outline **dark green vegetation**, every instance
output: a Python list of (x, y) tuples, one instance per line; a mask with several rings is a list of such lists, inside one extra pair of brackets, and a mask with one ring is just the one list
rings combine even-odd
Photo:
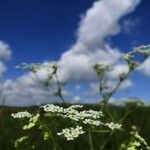
[[(88, 134), (82, 135), (80, 137), (73, 141), (66, 141), (66, 139), (57, 136), (56, 133), (60, 131), (61, 131), (61, 129), (69, 125), (69, 122), (64, 122), (64, 120), (59, 118), (52, 119), (50, 118), (43, 118), (44, 122), (50, 127), (51, 131), (50, 131), (53, 136), (54, 137), (47, 140), (43, 140), (43, 135), (45, 135), (38, 130), (40, 129), (33, 128), (32, 130), (28, 131), (23, 131), (22, 133), (22, 127), (24, 123), (24, 122), (20, 120), (17, 121), (11, 117), (11, 113), (26, 110), (30, 112), (34, 112), (38, 111), (38, 107), (22, 108), (8, 108), (8, 107), (0, 110), (0, 150), (13, 150), (17, 148), (14, 147), (14, 143), (16, 139), (24, 135), (28, 135), (30, 139), (20, 145), (17, 149), (23, 150), (28, 150), (32, 149), (39, 150), (53, 150), (53, 144), (57, 144), (58, 149), (67, 150), (87, 150), (89, 149)], [(99, 150), (100, 146), (104, 145), (105, 144), (106, 145), (104, 149), (107, 150), (117, 150), (120, 145), (125, 141), (129, 139), (130, 135), (131, 126), (136, 125), (138, 129), (141, 136), (146, 140), (149, 145), (150, 143), (150, 106), (142, 106), (141, 103), (129, 102), (131, 103), (126, 103), (125, 106), (117, 106), (109, 105), (109, 109), (115, 118), (116, 123), (121, 118), (123, 117), (126, 112), (128, 112), (123, 122), (123, 131), (116, 131), (112, 134), (109, 133), (111, 132), (101, 133), (92, 132), (92, 137), (94, 148), (94, 150)], [(98, 105), (85, 105), (84, 108), (87, 109), (91, 108), (96, 110), (100, 109)], [(41, 114), (44, 112), (40, 112)]]

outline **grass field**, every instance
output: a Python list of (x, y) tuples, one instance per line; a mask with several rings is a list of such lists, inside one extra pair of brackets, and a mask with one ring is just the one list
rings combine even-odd
[[(124, 106), (117, 106), (111, 105), (109, 106), (112, 114), (115, 116), (115, 121), (117, 121), (124, 115), (127, 110), (133, 110), (131, 114), (130, 112), (126, 117), (123, 122), (123, 131), (115, 131), (115, 132), (112, 136), (108, 135), (111, 133), (102, 133), (100, 134), (92, 132), (92, 137), (94, 148), (95, 150), (99, 150), (99, 147), (104, 144), (107, 138), (107, 144), (106, 142), (105, 150), (117, 150), (121, 143), (128, 139), (129, 139), (129, 134), (132, 125), (136, 125), (138, 127), (140, 135), (150, 144), (150, 106), (137, 106), (136, 103), (129, 103)], [(41, 150), (53, 150), (52, 145), (53, 144), (51, 139), (43, 141), (43, 137), (41, 132), (35, 128), (29, 131), (23, 131), (22, 133), (22, 126), (24, 122), (22, 121), (17, 121), (11, 117), (11, 113), (18, 112), (18, 111), (27, 110), (32, 113), (38, 111), (38, 107), (19, 108), (5, 107), (2, 109), (1, 107), (0, 116), (0, 150), (12, 150), (17, 148), (14, 147), (14, 143), (16, 139), (24, 135), (29, 135), (31, 139), (27, 141), (17, 149), (23, 150), (28, 150), (32, 149)], [(54, 137), (55, 142), (60, 146), (62, 150), (88, 150), (89, 148), (88, 139), (86, 134), (81, 136), (72, 142), (73, 141), (67, 141), (63, 138), (57, 136), (56, 133), (60, 131), (60, 129), (66, 126), (70, 123), (68, 122), (64, 122), (63, 119), (57, 119), (59, 118), (51, 119), (43, 118), (46, 124), (49, 126)], [(97, 110), (99, 109), (97, 105), (84, 105), (85, 109), (91, 108)]]

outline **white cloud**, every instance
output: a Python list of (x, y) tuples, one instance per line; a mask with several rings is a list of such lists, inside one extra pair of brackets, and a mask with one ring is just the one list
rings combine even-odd
[(110, 49), (107, 45), (107, 50), (104, 50), (106, 51), (100, 49), (92, 53), (87, 51), (88, 54), (85, 53), (81, 54), (75, 54), (77, 53), (73, 51), (69, 51), (63, 54), (61, 60), (57, 63), (59, 63), (60, 69), (58, 73), (61, 81), (65, 81), (67, 80), (71, 81), (76, 80), (95, 80), (96, 78), (96, 76), (93, 70), (92, 69), (92, 65), (99, 63), (107, 64), (108, 65), (117, 62), (117, 61), (121, 55), (118, 50), (113, 49), (115, 50)]
[(6, 71), (6, 67), (3, 62), (0, 61), (0, 76)]
[[(44, 63), (43, 64), (43, 68), (36, 72), (37, 73), (30, 72), (26, 73), (23, 75), (17, 78), (15, 79), (17, 80), (10, 80), (12, 79), (7, 80), (2, 84), (0, 86), (0, 90), (3, 96), (5, 96), (5, 104), (8, 105), (15, 105), (19, 106), (20, 105), (24, 106), (33, 105), (37, 105), (47, 103), (57, 102), (61, 102), (60, 98), (55, 96), (54, 95), (55, 92), (57, 92), (57, 87), (56, 82), (51, 82), (51, 83), (50, 87), (45, 86), (45, 83), (49, 70), (50, 72), (49, 68), (47, 68), (48, 63), (46, 62)], [(67, 98), (69, 97), (69, 98), (73, 96), (71, 92), (66, 89), (63, 89), (62, 91), (62, 95)]]
[(139, 18), (134, 18), (136, 19), (127, 19), (123, 21), (122, 25), (122, 29), (124, 33), (129, 34), (133, 32), (134, 31), (135, 32), (134, 28), (135, 29), (137, 28), (135, 28), (138, 24), (139, 26), (140, 20)]
[(6, 43), (2, 41), (0, 41), (0, 76), (2, 76), (2, 75), (6, 70), (7, 69), (4, 63), (2, 62), (9, 59), (10, 59), (11, 55), (11, 51), (10, 46)]
[(110, 73), (113, 78), (115, 78), (119, 76), (119, 75), (123, 73), (127, 73), (129, 70), (129, 68), (127, 64), (120, 64), (122, 63), (118, 64), (114, 65), (114, 66)]
[(79, 27), (77, 31), (77, 39), (75, 44), (68, 50), (64, 53), (63, 53), (59, 62), (59, 64), (61, 68), (59, 74), (61, 78), (61, 80), (93, 80), (95, 79), (95, 75), (92, 70), (91, 66), (96, 63), (102, 63), (110, 65), (108, 64), (116, 63), (121, 56), (121, 52), (119, 50), (111, 48), (105, 41), (105, 38), (116, 34), (119, 33), (120, 29), (121, 29), (119, 23), (120, 19), (125, 15), (133, 11), (137, 5), (138, 3), (139, 5), (140, 0), (105, 0), (101, 0), (94, 2), (93, 6), (89, 9), (87, 11), (83, 16), (79, 24)]
[(2, 41), (0, 41), (0, 59), (5, 60), (6, 60), (10, 59), (11, 55), (11, 51), (10, 46), (6, 43)]
[(55, 87), (51, 88), (51, 90), (47, 89), (42, 80), (39, 81), (39, 78), (34, 74), (30, 72), (22, 76), (17, 78), (15, 81), (11, 80), (6, 80), (2, 86), (3, 90), (3, 95), (7, 96), (6, 97), (6, 99), (5, 104), (12, 105), (34, 105), (40, 103), (53, 102), (57, 100), (57, 98), (53, 96), (54, 91), (56, 90)]
[(137, 69), (140, 71), (145, 74), (145, 75), (150, 76), (150, 58), (149, 58)]
[(90, 85), (88, 86), (90, 86), (89, 90), (84, 93), (86, 96), (92, 96), (98, 94), (99, 94), (99, 84), (97, 83), (90, 83)]
[[(118, 59), (122, 56), (121, 52), (116, 48), (112, 48), (105, 40), (107, 37), (112, 36), (118, 34), (121, 29), (119, 22), (122, 17), (129, 13), (133, 11), (138, 4), (139, 4), (140, 0), (99, 0), (94, 2), (92, 7), (86, 11), (86, 13), (82, 16), (77, 32), (77, 39), (74, 45), (69, 49), (61, 55), (61, 59), (58, 62), (60, 68), (58, 74), (61, 81), (66, 81), (85, 80), (92, 81), (96, 79), (96, 76), (91, 67), (93, 65), (96, 63), (101, 63), (109, 65), (114, 63), (115, 64), (119, 63)], [(28, 73), (16, 79), (15, 81), (9, 80), (6, 81), (3, 86), (4, 94), (8, 95), (6, 103), (12, 105), (17, 105), (34, 104), (40, 101), (40, 102), (49, 101), (46, 99), (50, 97), (51, 102), (55, 100), (45, 89), (41, 86), (40, 82), (37, 81), (32, 73)], [(9, 58), (11, 53), (7, 44), (1, 43), (0, 45), (3, 45), (1, 49), (0, 57), (7, 59)], [(119, 69), (115, 72), (112, 72), (112, 76), (116, 76), (116, 72), (120, 72), (125, 69), (126, 71), (126, 67), (120, 64)], [(44, 69), (38, 72), (41, 79), (45, 78), (46, 73)], [(74, 101), (80, 101), (80, 96), (74, 97)]]
[[(99, 84), (96, 82), (92, 82), (94, 83), (90, 83), (90, 88), (85, 93), (86, 96), (93, 96), (99, 94), (100, 94), (99, 91)], [(132, 81), (128, 79), (129, 80), (125, 80), (124, 83), (123, 81), (120, 87), (118, 88), (119, 92), (120, 90), (124, 90), (132, 86), (133, 86), (133, 85)], [(106, 86), (109, 87), (105, 90), (109, 91), (112, 91), (117, 84), (118, 82), (115, 80), (110, 80), (108, 81)]]
[(76, 103), (81, 102), (81, 100), (80, 96), (76, 96), (74, 97), (73, 98), (73, 102)]
[(125, 98), (111, 98), (109, 102), (111, 104), (113, 104), (123, 106), (127, 104), (128, 103), (132, 103), (137, 102), (135, 103), (139, 106), (143, 106), (143, 101), (145, 106), (149, 106), (150, 104), (149, 100), (143, 99), (145, 100), (140, 101), (142, 100), (137, 97), (127, 97)]
[(129, 80), (125, 80), (122, 84), (121, 83), (120, 90), (128, 89), (127, 88), (134, 86), (134, 84), (131, 80), (127, 79)]

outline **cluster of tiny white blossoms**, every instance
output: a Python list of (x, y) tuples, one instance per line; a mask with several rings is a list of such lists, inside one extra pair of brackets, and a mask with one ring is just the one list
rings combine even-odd
[(121, 150), (127, 149), (128, 150), (138, 150), (136, 149), (145, 150), (150, 150), (150, 147), (149, 146), (143, 137), (140, 136), (138, 132), (136, 127), (134, 126), (132, 126), (132, 131), (130, 132), (131, 136), (130, 140), (128, 141), (130, 142), (126, 142), (121, 145)]
[(144, 138), (143, 138), (139, 135), (137, 131), (136, 131), (134, 135), (136, 139), (142, 143), (146, 146), (147, 146), (147, 150), (150, 150), (150, 148)]
[[(48, 104), (40, 107), (44, 108), (44, 111), (48, 113), (54, 114), (58, 116), (60, 116), (64, 118), (67, 118), (76, 122), (79, 122), (83, 124), (88, 125), (97, 126), (97, 127), (101, 125), (105, 126), (111, 129), (112, 130), (117, 129), (121, 129), (121, 125), (116, 123), (110, 122), (112, 123), (104, 123), (100, 120), (102, 116), (104, 116), (105, 115), (101, 112), (103, 111), (87, 110), (80, 110), (80, 111), (77, 109), (83, 108), (83, 105), (73, 105), (69, 107), (65, 108), (64, 107), (56, 106), (52, 104)], [(81, 126), (77, 126), (77, 128), (72, 128), (74, 127), (62, 129), (62, 132), (61, 132), (56, 135), (62, 135), (68, 139), (66, 140), (72, 140), (76, 138), (81, 134), (84, 134), (85, 132)]]
[[(62, 135), (68, 139), (66, 140), (72, 140), (76, 138), (80, 135), (85, 133), (84, 129), (82, 128), (86, 126), (85, 125), (89, 127), (97, 127), (101, 125), (109, 128), (112, 130), (117, 129), (121, 129), (121, 125), (116, 123), (110, 122), (112, 123), (104, 123), (101, 121), (101, 117), (102, 117), (105, 115), (101, 112), (103, 111), (87, 110), (82, 110), (83, 106), (84, 105), (74, 105), (64, 108), (65, 107), (56, 106), (52, 104), (48, 104), (44, 106), (40, 106), (40, 108), (42, 107), (46, 113), (46, 116), (48, 113), (48, 117), (50, 115), (59, 116), (63, 118), (69, 119), (72, 121), (76, 122), (77, 125), (78, 123), (83, 125), (83, 127), (81, 126), (76, 126), (76, 128), (73, 127), (67, 128), (62, 129), (62, 132), (56, 134), (58, 135)], [(13, 116), (15, 118), (25, 118), (25, 117), (29, 118), (29, 120), (28, 124), (24, 125), (23, 128), (25, 130), (33, 128), (38, 123), (40, 115), (39, 113), (38, 113), (34, 115), (26, 111), (22, 112), (10, 115)], [(85, 129), (86, 131), (86, 128)]]
[(10, 115), (14, 118), (26, 118), (24, 117), (31, 118), (32, 116), (32, 114), (28, 113), (30, 112), (24, 111), (23, 112), (13, 113)]
[(141, 45), (143, 46), (136, 47), (134, 48), (134, 52), (140, 53), (144, 55), (150, 56), (150, 45)]
[(84, 122), (82, 123), (86, 124), (90, 124), (96, 126), (103, 125), (103, 123), (102, 122), (98, 120), (86, 119), (82, 121)]
[(23, 136), (21, 137), (15, 141), (15, 147), (18, 147), (18, 144), (24, 142), (27, 138), (28, 140), (28, 136)]
[(87, 119), (98, 119), (102, 116), (104, 116), (102, 112), (102, 111), (87, 110), (86, 112), (86, 110), (82, 111), (78, 111), (77, 108), (81, 108), (84, 106), (82, 105), (73, 105), (67, 108), (59, 107), (61, 106), (56, 106), (52, 104), (48, 104), (44, 106), (42, 106), (44, 109), (44, 111), (54, 113), (65, 118), (68, 118), (75, 121), (79, 121)]
[(78, 137), (80, 137), (78, 136), (85, 133), (83, 130), (82, 126), (77, 126), (76, 128), (70, 127), (72, 128), (68, 128), (62, 129), (62, 132), (56, 134), (60, 136), (62, 135), (68, 139), (66, 140), (73, 140)]
[(119, 124), (111, 122), (112, 123), (106, 123), (106, 127), (107, 125), (110, 129), (114, 130), (112, 129), (121, 129), (121, 124)]
[(58, 113), (63, 113), (64, 112), (64, 108), (62, 107), (56, 106), (52, 104), (48, 104), (44, 106), (40, 106), (43, 108), (45, 112)]
[(40, 116), (40, 114), (38, 113), (35, 115), (32, 114), (26, 111), (22, 111), (24, 112), (13, 113), (10, 115), (14, 118), (29, 118), (29, 123), (28, 124), (23, 126), (24, 131), (25, 130), (33, 128), (36, 124), (38, 120), (38, 119)]
[(33, 128), (36, 124), (40, 116), (40, 114), (38, 112), (36, 115), (32, 116), (29, 120), (29, 124), (23, 126), (23, 129), (26, 130)]

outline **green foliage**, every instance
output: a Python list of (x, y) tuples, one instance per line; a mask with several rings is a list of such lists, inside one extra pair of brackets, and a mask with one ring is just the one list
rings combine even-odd
[(132, 131), (130, 133), (131, 136), (129, 141), (122, 144), (120, 148), (120, 150), (150, 150), (150, 148), (144, 138), (141, 137), (138, 132), (136, 126), (132, 126)]
[[(53, 141), (51, 136), (54, 138), (56, 143), (60, 146), (62, 150), (89, 150), (88, 134), (81, 135), (81, 136), (73, 141), (68, 141), (67, 142), (65, 138), (55, 135), (59, 132), (64, 128), (70, 126), (70, 120), (65, 120), (62, 118), (55, 117), (51, 118), (43, 114), (45, 114), (42, 110), (40, 113), (42, 121), (48, 128), (49, 126), (50, 131), (46, 128), (40, 129), (36, 126), (29, 130), (22, 130), (22, 127), (28, 123), (26, 119), (17, 121), (10, 116), (12, 112), (18, 112), (26, 110), (32, 114), (34, 114), (40, 109), (37, 107), (31, 107), (29, 108), (4, 108), (3, 115), (3, 119), (0, 120), (0, 132), (1, 130), (0, 139), (0, 149), (5, 150), (26, 150), (33, 149), (38, 150), (45, 149), (45, 150), (49, 149), (53, 149)], [(126, 117), (122, 123), (122, 131), (115, 131), (113, 135), (109, 139), (106, 144), (104, 150), (118, 150), (121, 144), (125, 142), (130, 140), (129, 137), (130, 137), (129, 133), (132, 125), (136, 125), (139, 130), (143, 138), (150, 144), (150, 135), (149, 137), (150, 130), (149, 125), (150, 127), (150, 121), (149, 117), (150, 111), (150, 107), (146, 106), (137, 106), (135, 101), (134, 103), (129, 103), (123, 106), (117, 106), (109, 105), (109, 109), (117, 122), (128, 112), (131, 111)], [(93, 130), (91, 134), (92, 138), (93, 145), (95, 150), (99, 149), (100, 146), (103, 145), (106, 140), (110, 134), (110, 129), (109, 132), (106, 130), (102, 132)], [(23, 143), (19, 143), (17, 148), (14, 147), (15, 141), (24, 135), (29, 137)], [(88, 110), (90, 109), (95, 110), (99, 110), (99, 105), (84, 105), (84, 110)], [(44, 134), (48, 131), (49, 137), (44, 141)], [(111, 121), (104, 115), (104, 121), (107, 122)]]

